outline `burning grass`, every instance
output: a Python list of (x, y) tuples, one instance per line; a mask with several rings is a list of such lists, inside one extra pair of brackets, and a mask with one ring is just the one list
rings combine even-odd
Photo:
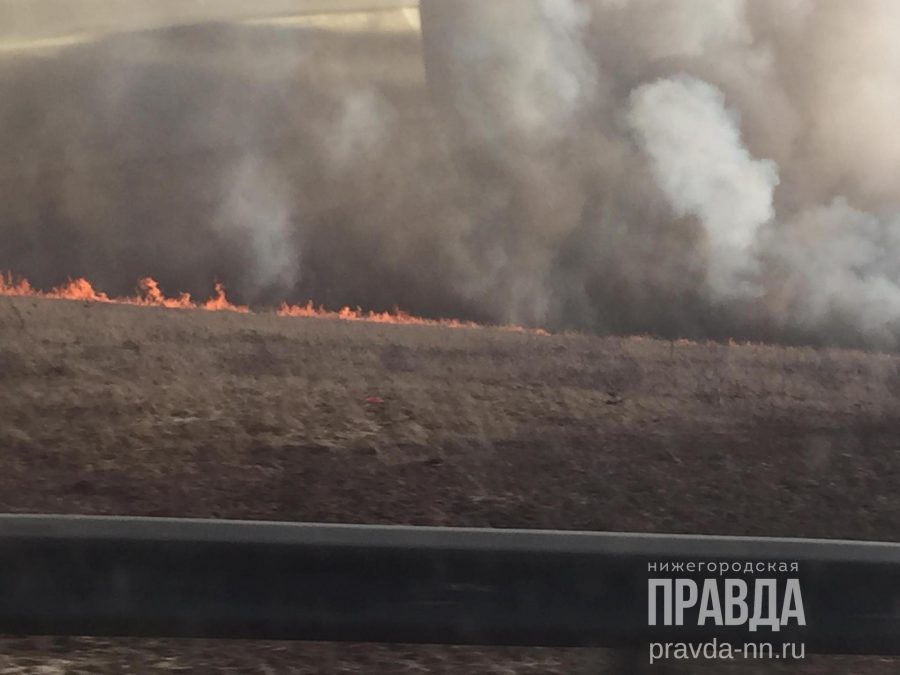
[[(83, 278), (74, 279), (58, 287), (45, 291), (35, 289), (28, 280), (7, 274), (0, 274), (0, 296), (66, 300), (175, 309), (187, 309), (249, 313), (249, 307), (231, 303), (228, 299), (223, 284), (215, 282), (215, 295), (202, 303), (195, 302), (188, 293), (182, 293), (176, 297), (167, 297), (162, 291), (157, 281), (150, 277), (139, 279), (136, 295), (128, 297), (111, 297), (103, 292), (97, 291), (89, 281)], [(293, 305), (285, 302), (277, 309), (277, 315), (282, 317), (319, 318), (387, 324), (429, 326), (448, 328), (480, 328), (485, 326), (469, 321), (442, 318), (434, 319), (414, 316), (398, 308), (391, 312), (366, 311), (346, 306), (336, 311), (332, 311), (308, 301), (306, 305)], [(546, 335), (547, 331), (511, 325), (494, 326), (507, 331), (532, 333)]]
[(175, 297), (167, 297), (161, 290), (157, 281), (147, 276), (139, 280), (137, 294), (131, 297), (111, 297), (105, 293), (96, 290), (90, 282), (83, 278), (77, 278), (48, 291), (36, 290), (26, 279), (14, 277), (11, 273), (0, 274), (0, 295), (14, 297), (26, 297), (59, 300), (66, 300), (175, 309), (199, 309), (211, 311), (230, 311), (242, 313), (249, 313), (249, 307), (234, 305), (227, 299), (224, 287), (220, 282), (215, 282), (215, 295), (202, 303), (195, 303), (187, 292)]

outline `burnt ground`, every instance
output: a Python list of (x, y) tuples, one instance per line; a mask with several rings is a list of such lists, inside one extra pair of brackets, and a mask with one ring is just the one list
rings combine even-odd
[[(674, 532), (900, 540), (900, 441), (895, 432), (900, 414), (900, 358), (893, 355), (829, 349), (713, 344), (374, 324), (0, 298), (0, 507), (3, 511), (248, 518), (313, 521)], [(119, 672), (180, 669), (185, 672), (616, 672), (612, 654), (596, 651), (520, 650), (146, 640), (36, 639), (1, 642), (0, 672)], [(896, 672), (899, 663), (874, 659), (808, 659), (801, 672)], [(726, 668), (719, 663), (706, 668), (726, 672), (783, 672), (768, 665)]]

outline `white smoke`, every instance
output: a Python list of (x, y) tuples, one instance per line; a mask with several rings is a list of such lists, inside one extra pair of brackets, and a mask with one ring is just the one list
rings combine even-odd
[(731, 299), (759, 295), (758, 264), (755, 255), (759, 228), (774, 216), (773, 193), (778, 181), (778, 171), (773, 162), (753, 159), (741, 142), (738, 116), (725, 108), (724, 95), (710, 84), (685, 76), (641, 86), (632, 92), (628, 118), (652, 164), (653, 174), (678, 216), (694, 215), (702, 222), (707, 240), (707, 270), (710, 289), (717, 299)]
[(598, 17), (617, 25), (627, 38), (631, 40), (635, 50), (643, 53), (646, 59), (665, 59), (681, 57), (703, 57), (723, 47), (736, 43), (745, 44), (751, 42), (752, 36), (745, 22), (745, 0), (598, 0), (593, 3)]
[(831, 203), (804, 211), (768, 240), (766, 247), (774, 269), (780, 272), (770, 287), (773, 309), (784, 323), (795, 323), (819, 330), (833, 320), (838, 320), (853, 334), (847, 338), (895, 348), (900, 330), (900, 214), (881, 217), (855, 209), (843, 198), (837, 198)]
[(376, 91), (369, 88), (349, 92), (341, 99), (339, 116), (325, 131), (326, 143), (331, 161), (336, 168), (343, 169), (356, 162), (370, 162), (378, 158), (384, 151), (392, 126), (396, 121), (396, 113), (388, 101)]
[(250, 269), (243, 270), (245, 277), (241, 280), (251, 294), (270, 286), (290, 289), (302, 273), (300, 251), (295, 240), (295, 212), (290, 195), (290, 187), (278, 169), (254, 156), (248, 156), (222, 178), (226, 192), (215, 224), (230, 237), (245, 243), (249, 250)]
[(495, 0), (478, 4), (466, 3), (461, 22), (463, 28), (452, 35), (452, 51), (467, 85), (459, 88), (456, 106), (466, 115), (469, 132), (482, 144), (509, 140), (510, 135), (533, 140), (565, 133), (577, 108), (594, 95), (593, 66), (583, 49), (579, 36), (590, 18), (589, 8), (576, 0), (539, 0), (523, 3), (518, 0)]

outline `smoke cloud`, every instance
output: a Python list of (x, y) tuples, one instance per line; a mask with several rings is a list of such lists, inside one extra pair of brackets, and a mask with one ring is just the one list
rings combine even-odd
[(692, 215), (699, 219), (706, 239), (707, 279), (711, 293), (722, 299), (731, 300), (757, 295), (761, 290), (753, 281), (759, 272), (754, 250), (760, 228), (774, 217), (773, 195), (778, 179), (776, 166), (771, 161), (753, 159), (741, 142), (738, 117), (726, 109), (724, 97), (720, 91), (702, 81), (680, 76), (639, 87), (632, 92), (629, 122), (640, 137), (640, 143), (650, 161), (655, 180), (678, 216)]
[(224, 281), (233, 300), (259, 305), (307, 301), (384, 310), (396, 305), (418, 314), (602, 332), (840, 344), (892, 349), (900, 346), (900, 138), (895, 129), (900, 100), (900, 4), (884, 0), (422, 0), (419, 13), (410, 7), (359, 14), (209, 24), (103, 34), (34, 47), (18, 35), (15, 48), (0, 48), (0, 267), (28, 276), (39, 287), (83, 275), (110, 293), (128, 293), (140, 276), (155, 276), (167, 291), (207, 296), (215, 279)]

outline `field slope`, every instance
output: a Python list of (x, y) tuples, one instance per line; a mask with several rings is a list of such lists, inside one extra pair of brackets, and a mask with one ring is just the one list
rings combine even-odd
[(0, 510), (518, 527), (537, 527), (900, 539), (900, 435), (900, 359), (890, 355), (817, 349), (672, 343), (650, 340), (538, 335), (486, 329), (454, 329), (111, 306), (3, 297), (0, 301), (0, 450), (5, 470), (0, 478)]
[(900, 539), (900, 435), (900, 358), (885, 354), (771, 346), (674, 343), (653, 340), (540, 335), (489, 329), (453, 329), (212, 312), (168, 310), (20, 298), (0, 298), (0, 510), (392, 523)]

